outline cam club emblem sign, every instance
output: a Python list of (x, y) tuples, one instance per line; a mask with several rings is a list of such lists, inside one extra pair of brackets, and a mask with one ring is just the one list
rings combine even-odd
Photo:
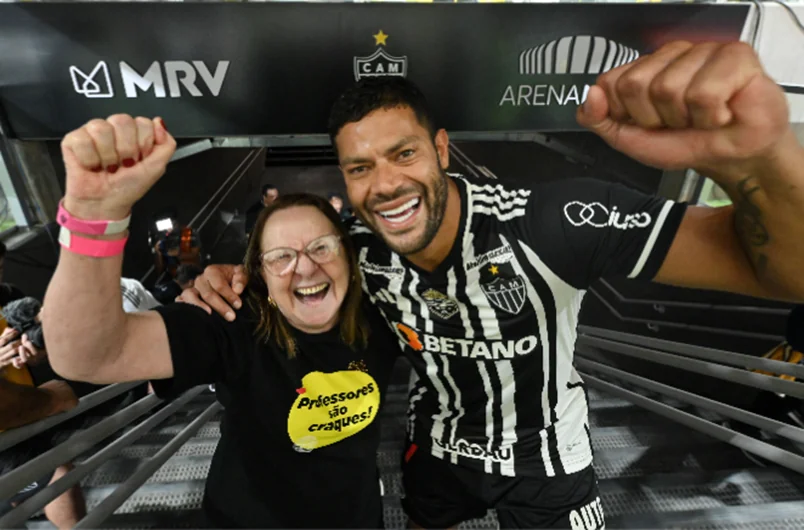
[(380, 30), (377, 34), (373, 35), (377, 48), (371, 55), (363, 57), (354, 57), (354, 75), (355, 81), (359, 81), (363, 78), (385, 76), (392, 76), (407, 77), (407, 56), (396, 57), (388, 53), (382, 46), (385, 46), (389, 36)]

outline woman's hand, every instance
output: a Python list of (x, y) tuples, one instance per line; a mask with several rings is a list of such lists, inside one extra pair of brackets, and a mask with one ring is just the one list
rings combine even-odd
[(161, 118), (150, 119), (141, 117), (134, 118), (124, 114), (116, 114), (105, 120), (95, 119), (67, 135), (61, 145), (66, 171), (65, 209), (77, 217), (88, 220), (119, 220), (128, 216), (134, 203), (142, 197), (164, 173), (168, 162), (175, 151), (176, 142), (168, 132)]

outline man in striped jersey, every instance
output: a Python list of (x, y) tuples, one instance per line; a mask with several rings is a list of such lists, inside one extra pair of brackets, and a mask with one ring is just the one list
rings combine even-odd
[[(481, 515), (494, 506), (502, 528), (602, 528), (604, 524), (592, 463), (587, 399), (573, 360), (578, 315), (585, 290), (599, 277), (618, 276), (647, 279), (674, 285), (724, 290), (774, 298), (803, 299), (804, 227), (799, 213), (804, 207), (804, 153), (790, 130), (783, 92), (764, 73), (753, 50), (743, 45), (672, 43), (655, 53), (601, 75), (577, 118), (614, 147), (644, 163), (667, 168), (692, 167), (718, 181), (736, 205), (717, 209), (689, 207), (597, 180), (563, 180), (520, 188), (446, 174), (449, 163), (448, 133), (435, 127), (420, 91), (402, 78), (378, 78), (361, 81), (335, 102), (328, 125), (357, 218), (351, 231), (359, 250), (364, 290), (398, 335), (417, 377), (410, 395), (408, 444), (404, 456), (405, 507), (414, 527), (444, 528)], [(244, 281), (231, 270), (217, 269), (195, 284), (209, 304), (224, 315), (229, 307), (211, 291), (213, 283), (235, 307), (239, 297), (223, 283)]]

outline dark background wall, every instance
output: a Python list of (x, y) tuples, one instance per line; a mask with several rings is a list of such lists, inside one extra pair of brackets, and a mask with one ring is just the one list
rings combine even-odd
[[(263, 182), (270, 179), (266, 173), (264, 152), (257, 157), (237, 184), (221, 192), (210, 205), (204, 208), (209, 200), (249, 153), (250, 149), (215, 149), (170, 163), (166, 173), (134, 208), (123, 268), (123, 276), (140, 279), (155, 262), (148, 243), (148, 227), (154, 215), (166, 210), (175, 211), (181, 223), (186, 224), (203, 209), (203, 214), (194, 226), (198, 226), (209, 214), (209, 219), (200, 232), (203, 249), (208, 252), (219, 239), (233, 213), (242, 213), (259, 198), (259, 191)], [(15, 284), (28, 294), (41, 299), (57, 262), (58, 250), (56, 227), (50, 226), (40, 230), (20, 247), (10, 251), (5, 262), (5, 281)], [(64, 173), (58, 150), (58, 144), (49, 145), (58, 177), (63, 191)], [(243, 229), (235, 221), (227, 230)], [(147, 285), (157, 279), (151, 273)]]

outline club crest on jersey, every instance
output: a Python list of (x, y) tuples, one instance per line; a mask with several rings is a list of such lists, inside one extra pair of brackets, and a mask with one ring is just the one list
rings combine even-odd
[(523, 308), (526, 297), (526, 291), (524, 279), (518, 276), (510, 278), (496, 277), (492, 282), (479, 285), (489, 301), (498, 308), (512, 314), (518, 314)]
[(434, 314), (442, 319), (447, 320), (459, 312), (459, 308), (456, 301), (441, 293), (433, 289), (429, 289), (423, 293), (422, 296), (429, 310)]

